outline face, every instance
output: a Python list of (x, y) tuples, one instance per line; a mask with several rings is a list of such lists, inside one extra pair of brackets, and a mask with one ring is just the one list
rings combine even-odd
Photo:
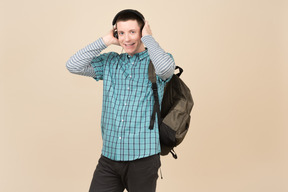
[(145, 50), (145, 48), (141, 40), (142, 35), (141, 34), (141, 30), (136, 20), (129, 20), (127, 21), (118, 21), (117, 23), (118, 39), (121, 46), (122, 46), (126, 53), (132, 56), (137, 53), (141, 52)]

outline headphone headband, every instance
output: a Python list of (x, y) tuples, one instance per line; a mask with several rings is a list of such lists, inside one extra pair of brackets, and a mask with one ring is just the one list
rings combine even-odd
[(130, 9), (127, 9), (123, 10), (118, 13), (117, 13), (112, 22), (113, 27), (115, 25), (118, 18), (121, 14), (128, 13), (133, 13), (139, 17), (144, 21), (145, 19), (143, 15), (139, 12), (136, 10)]

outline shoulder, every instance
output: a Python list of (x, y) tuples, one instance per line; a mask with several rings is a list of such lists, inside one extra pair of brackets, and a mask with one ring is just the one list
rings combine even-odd
[(110, 60), (114, 60), (119, 58), (119, 54), (115, 52), (106, 52), (108, 53), (103, 53), (98, 56), (94, 57), (92, 60), (92, 62), (100, 62)]
[(119, 58), (120, 55), (118, 53), (114, 52), (107, 52), (109, 53), (105, 53), (101, 54), (106, 56), (104, 57), (118, 58)]

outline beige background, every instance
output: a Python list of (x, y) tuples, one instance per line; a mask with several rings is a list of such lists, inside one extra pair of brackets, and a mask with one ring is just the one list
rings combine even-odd
[[(37, 0), (15, 1), (1, 0), (0, 9), (0, 151), (0, 192), (81, 192), (87, 191), (101, 151), (100, 118), (102, 95), (102, 84), (90, 78), (70, 74), (66, 69), (65, 63), (75, 52), (110, 31), (112, 18), (119, 11), (126, 8), (139, 9), (150, 23), (155, 38), (165, 50), (173, 54), (176, 63), (184, 68), (183, 78), (191, 89), (195, 102), (192, 114), (191, 128), (183, 144), (176, 149), (179, 159), (175, 160), (169, 156), (162, 158), (162, 171), (164, 179), (159, 179), (157, 191), (162, 192), (178, 191), (209, 192), (288, 192), (287, 111), (288, 85), (288, 29), (287, 24), (288, 14), (288, 2), (284, 0), (189, 0), (105, 1), (89, 0), (75, 1)], [(119, 47), (113, 46), (105, 51), (122, 51)]]

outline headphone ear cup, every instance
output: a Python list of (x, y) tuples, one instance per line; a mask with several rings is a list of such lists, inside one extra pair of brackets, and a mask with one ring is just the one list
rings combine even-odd
[(118, 34), (117, 30), (114, 30), (114, 34), (113, 34), (115, 38), (119, 39), (118, 38)]

